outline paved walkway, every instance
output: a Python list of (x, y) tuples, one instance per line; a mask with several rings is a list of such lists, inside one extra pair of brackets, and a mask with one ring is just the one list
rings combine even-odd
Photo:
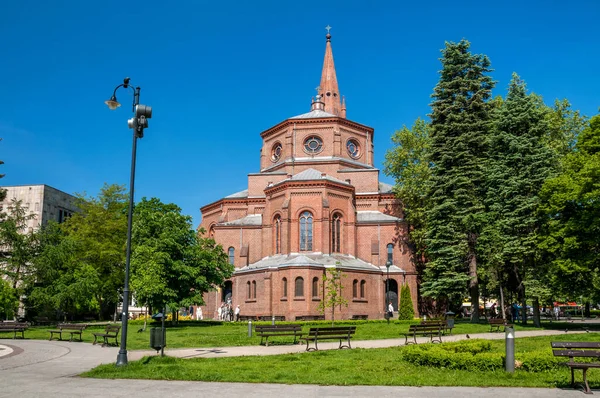
[[(116, 359), (118, 348), (95, 346), (85, 343), (32, 340), (14, 340), (2, 339), (0, 345), (0, 397), (16, 397), (22, 398), (39, 397), (79, 397), (94, 398), (143, 396), (148, 398), (185, 397), (201, 395), (205, 397), (221, 397), (225, 394), (242, 395), (246, 397), (277, 397), (293, 395), (299, 397), (433, 397), (494, 397), (506, 395), (512, 398), (540, 397), (582, 397), (581, 392), (569, 389), (485, 388), (449, 387), (431, 387), (335, 386), (192, 382), (170, 381), (89, 379), (76, 377), (80, 373), (103, 363), (113, 363)], [(305, 350), (302, 346), (249, 346), (245, 347), (226, 347), (210, 349), (180, 349), (166, 350), (167, 355), (181, 357), (218, 357), (248, 355), (272, 355)], [(372, 348), (396, 346), (404, 343), (403, 339), (355, 341), (353, 347)], [(518, 337), (565, 334), (557, 331), (518, 332)], [(129, 351), (129, 359), (134, 360), (148, 354), (157, 355), (154, 351)], [(504, 339), (503, 333), (473, 335), (473, 337)], [(446, 341), (465, 339), (465, 335), (447, 336)], [(337, 343), (320, 345), (320, 349), (335, 348)]]

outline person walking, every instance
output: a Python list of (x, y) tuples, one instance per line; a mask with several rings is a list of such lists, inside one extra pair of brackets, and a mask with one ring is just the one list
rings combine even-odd
[(388, 320), (394, 317), (393, 316), (394, 309), (391, 301), (390, 300), (388, 307)]
[(236, 322), (239, 321), (240, 309), (240, 305), (237, 305), (237, 306), (234, 313), (235, 317), (235, 320)]

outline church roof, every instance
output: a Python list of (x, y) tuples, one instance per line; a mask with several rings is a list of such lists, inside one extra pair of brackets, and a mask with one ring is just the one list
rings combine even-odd
[(393, 186), (389, 184), (381, 182), (379, 182), (379, 192), (382, 193), (393, 193)]
[(400, 218), (382, 213), (378, 211), (357, 211), (357, 222), (360, 223), (383, 222), (384, 223), (395, 222), (393, 223), (403, 221), (402, 218)]
[(350, 185), (348, 182), (326, 175), (323, 176), (321, 171), (314, 169), (310, 168), (299, 173), (294, 175), (290, 178), (280, 181), (273, 185), (278, 185), (283, 183), (287, 181), (299, 181), (320, 180), (324, 179), (326, 180), (346, 185)]
[(381, 268), (354, 257), (346, 255), (336, 254), (309, 253), (303, 254), (294, 253), (289, 255), (284, 254), (267, 257), (244, 267), (236, 270), (235, 273), (240, 273), (253, 271), (263, 269), (270, 269), (288, 267), (303, 267), (308, 266), (326, 268), (340, 268), (376, 271), (381, 270)]
[(304, 119), (321, 118), (338, 117), (335, 115), (327, 112), (320, 109), (316, 109), (306, 113), (289, 118), (292, 119)]
[(248, 197), (248, 189), (245, 190), (241, 191), (240, 191), (227, 196), (224, 198), (244, 198)]
[(262, 214), (251, 214), (239, 219), (227, 222), (219, 223), (219, 225), (224, 226), (258, 226), (262, 225)]

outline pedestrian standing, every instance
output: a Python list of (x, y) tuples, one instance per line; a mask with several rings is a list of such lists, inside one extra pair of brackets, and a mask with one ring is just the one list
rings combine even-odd
[(238, 306), (236, 307), (234, 315), (235, 315), (235, 320), (236, 322), (239, 321), (240, 309), (240, 305), (236, 305)]

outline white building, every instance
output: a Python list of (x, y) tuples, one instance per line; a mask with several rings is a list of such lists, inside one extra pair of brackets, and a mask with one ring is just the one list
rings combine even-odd
[(34, 214), (36, 217), (28, 221), (28, 229), (31, 231), (47, 224), (50, 219), (60, 223), (77, 211), (75, 196), (69, 194), (49, 186), (41, 184), (42, 185), (32, 185), (4, 186), (0, 188), (7, 191), (4, 201), (0, 202), (0, 206), (6, 211), (7, 207), (12, 203), (13, 199), (21, 200), (23, 207), (27, 209), (30, 214)]

